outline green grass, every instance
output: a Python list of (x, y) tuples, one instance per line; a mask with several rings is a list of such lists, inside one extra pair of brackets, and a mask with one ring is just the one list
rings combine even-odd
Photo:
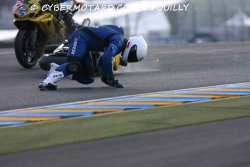
[(29, 150), (34, 149), (66, 144), (84, 141), (94, 140), (118, 136), (131, 134), (157, 130), (168, 128), (174, 128), (184, 126), (204, 123), (221, 120), (245, 117), (250, 116), (250, 97), (222, 100), (204, 103), (189, 104), (172, 107), (164, 107), (151, 110), (141, 110), (101, 116), (68, 120), (61, 121), (41, 124), (36, 124), (24, 127), (4, 128), (0, 129), (0, 154), (5, 154)]

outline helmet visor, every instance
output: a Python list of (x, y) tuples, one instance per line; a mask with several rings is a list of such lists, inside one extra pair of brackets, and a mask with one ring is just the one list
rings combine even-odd
[(137, 55), (137, 45), (135, 45), (131, 47), (128, 57), (128, 62), (138, 62)]

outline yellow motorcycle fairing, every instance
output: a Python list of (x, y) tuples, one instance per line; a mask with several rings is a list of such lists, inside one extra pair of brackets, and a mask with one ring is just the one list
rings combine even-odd
[(39, 5), (39, 0), (29, 0), (28, 2), (24, 4), (28, 10), (28, 11), (26, 14), (23, 18), (20, 18), (16, 12), (14, 15), (14, 22), (24, 22), (26, 21), (34, 23), (36, 26), (36, 31), (40, 31), (48, 37), (48, 42), (49, 44), (56, 43), (58, 38), (58, 36), (62, 39), (66, 38), (65, 37), (64, 34), (65, 28), (62, 21), (58, 20), (52, 13), (44, 12), (43, 13), (42, 8), (40, 4)]

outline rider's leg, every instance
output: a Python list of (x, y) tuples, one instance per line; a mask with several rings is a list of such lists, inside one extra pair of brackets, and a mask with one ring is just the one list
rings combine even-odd
[(59, 66), (56, 70), (59, 71), (63, 72), (65, 76), (67, 76), (77, 72), (81, 70), (82, 66), (82, 61), (86, 54), (87, 52), (88, 54), (87, 45), (86, 34), (79, 30), (76, 30), (71, 36), (69, 42), (68, 59), (67, 63), (65, 63)]
[(56, 90), (57, 86), (56, 83), (61, 79), (71, 74), (79, 72), (81, 70), (81, 66), (82, 60), (86, 52), (87, 44), (84, 33), (80, 31), (75, 31), (70, 38), (69, 44), (70, 43), (68, 54), (68, 62), (63, 64), (56, 68), (56, 70), (49, 74), (46, 79), (39, 84), (40, 91), (41, 90)]

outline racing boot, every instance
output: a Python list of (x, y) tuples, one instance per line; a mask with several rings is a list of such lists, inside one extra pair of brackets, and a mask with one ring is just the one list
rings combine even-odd
[(59, 65), (55, 63), (51, 63), (50, 66), (50, 70), (47, 76), (49, 76), (52, 72), (56, 70), (57, 67), (58, 69)]
[(103, 82), (108, 85), (115, 88), (124, 88), (124, 86), (123, 85), (119, 83), (119, 81), (114, 79), (114, 76), (105, 76), (101, 78), (102, 82)]
[(56, 84), (59, 80), (63, 78), (64, 76), (63, 72), (55, 71), (54, 71), (50, 73), (45, 80), (42, 81), (39, 85), (39, 89), (42, 91), (46, 91), (46, 90), (50, 91), (54, 91), (57, 90), (57, 86)]

